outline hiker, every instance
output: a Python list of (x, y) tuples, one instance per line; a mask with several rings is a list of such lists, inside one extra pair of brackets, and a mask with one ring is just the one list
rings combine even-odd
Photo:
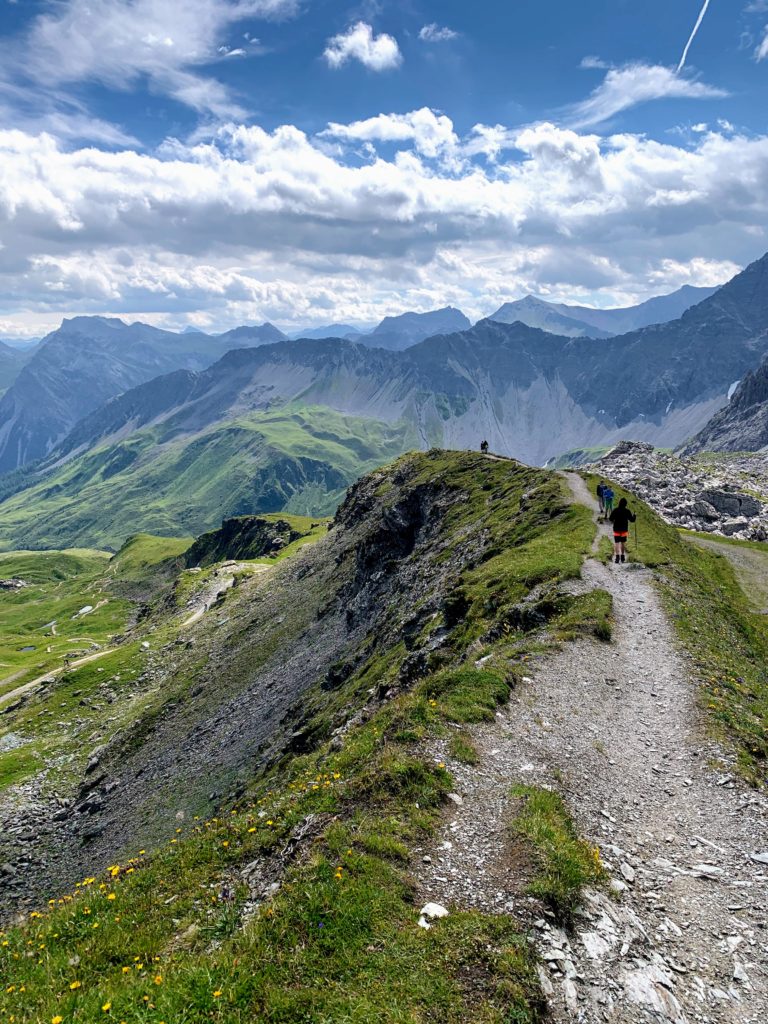
[(596, 492), (599, 504), (599, 510), (600, 514), (603, 514), (605, 510), (604, 501), (604, 495), (605, 485), (602, 480), (597, 484)]
[(615, 494), (610, 485), (606, 484), (604, 487), (603, 495), (604, 509), (604, 519), (607, 521), (610, 517), (614, 509), (614, 502)]
[(626, 498), (621, 498), (617, 508), (610, 513), (609, 518), (613, 525), (614, 543), (615, 563), (625, 563), (626, 547), (629, 523), (636, 521), (636, 517), (628, 507)]
[(489, 444), (487, 440), (483, 440), (481, 443), (480, 448), (481, 453), (487, 454), (489, 449)]

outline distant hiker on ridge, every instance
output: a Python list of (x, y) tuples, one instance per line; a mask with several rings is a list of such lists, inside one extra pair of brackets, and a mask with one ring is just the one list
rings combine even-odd
[(603, 514), (605, 510), (604, 501), (604, 495), (605, 485), (602, 480), (597, 484), (596, 492), (599, 504), (599, 510), (600, 514)]
[(621, 498), (618, 507), (610, 513), (609, 518), (613, 525), (615, 559), (615, 563), (625, 562), (626, 549), (625, 545), (627, 540), (629, 523), (636, 521), (636, 517), (628, 507), (626, 498)]
[(487, 454), (489, 450), (489, 444), (487, 440), (483, 440), (481, 443), (480, 448), (481, 453)]
[(603, 492), (604, 516), (607, 519), (611, 518), (611, 514), (613, 510), (613, 504), (615, 495), (610, 485), (604, 485)]

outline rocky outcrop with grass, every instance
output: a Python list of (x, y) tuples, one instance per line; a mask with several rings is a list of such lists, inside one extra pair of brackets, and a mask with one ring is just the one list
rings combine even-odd
[(749, 455), (688, 457), (657, 449), (647, 443), (626, 441), (620, 443), (588, 467), (591, 472), (618, 482), (647, 503), (669, 523), (686, 529), (739, 539), (768, 541), (768, 470), (763, 457)]

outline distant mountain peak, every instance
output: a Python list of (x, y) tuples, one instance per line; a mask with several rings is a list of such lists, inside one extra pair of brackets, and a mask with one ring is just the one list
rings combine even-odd
[(420, 342), (429, 337), (441, 334), (449, 334), (470, 329), (471, 323), (463, 312), (452, 306), (448, 306), (423, 313), (409, 311), (398, 315), (386, 316), (371, 334), (360, 339), (363, 344), (395, 350), (402, 350)]

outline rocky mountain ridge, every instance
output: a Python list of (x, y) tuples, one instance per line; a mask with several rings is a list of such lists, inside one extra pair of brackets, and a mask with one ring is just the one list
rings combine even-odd
[(229, 350), (283, 339), (284, 335), (270, 325), (240, 328), (215, 338), (196, 332), (179, 335), (140, 323), (126, 324), (122, 320), (97, 317), (75, 317), (47, 336), (25, 364), (0, 400), (0, 473), (8, 472), (45, 456), (69, 433), (78, 421), (113, 397), (165, 373), (179, 369), (200, 370), (214, 362)]
[[(603, 309), (549, 302), (530, 295), (521, 301), (529, 308), (518, 309), (524, 314), (528, 313), (535, 317), (562, 317), (572, 329), (553, 332), (574, 335), (572, 330), (578, 330), (583, 336), (602, 337), (614, 336), (645, 327), (677, 319), (692, 307), (715, 293), (716, 288), (696, 287), (685, 285), (673, 293), (652, 298), (635, 306)], [(518, 318), (524, 322), (547, 329), (544, 323), (532, 323), (523, 315)], [(501, 309), (507, 309), (508, 315), (514, 312), (517, 303), (511, 303)], [(491, 319), (499, 319), (496, 313)]]
[(731, 452), (761, 451), (768, 447), (768, 362), (764, 361), (758, 368), (747, 374), (737, 387), (726, 406), (715, 415), (698, 434), (683, 446), (682, 453), (686, 455), (704, 451)]

